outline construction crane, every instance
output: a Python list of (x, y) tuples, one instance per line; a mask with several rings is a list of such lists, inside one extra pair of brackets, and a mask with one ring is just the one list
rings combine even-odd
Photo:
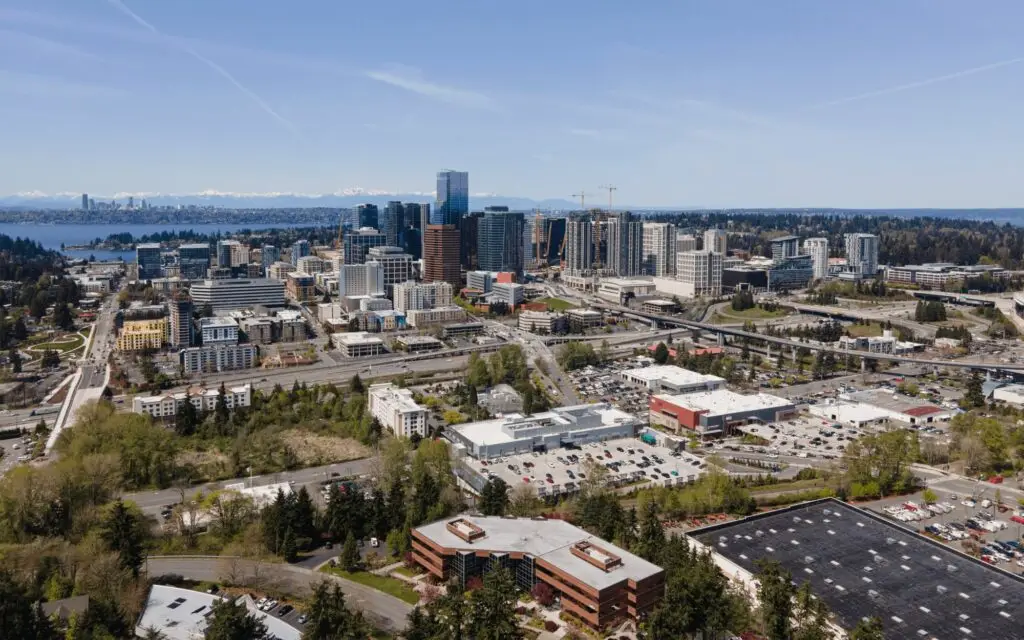
[(609, 184), (610, 185), (602, 185), (600, 188), (608, 191), (608, 212), (611, 213), (613, 209), (612, 202), (613, 196), (613, 192), (617, 190), (618, 188), (614, 186)]
[(585, 204), (585, 198), (587, 194), (583, 191), (579, 191), (581, 192), (577, 194), (572, 194), (572, 197), (580, 199), (580, 205), (581, 211), (586, 211)]

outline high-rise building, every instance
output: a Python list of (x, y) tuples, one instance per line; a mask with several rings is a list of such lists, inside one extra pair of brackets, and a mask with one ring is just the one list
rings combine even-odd
[(828, 275), (828, 260), (829, 256), (828, 245), (828, 239), (823, 237), (809, 238), (803, 241), (803, 252), (812, 257), (813, 275), (814, 279), (825, 279)]
[(480, 212), (473, 212), (460, 217), (457, 224), (459, 230), (460, 238), (459, 260), (462, 267), (467, 270), (475, 270), (479, 268), (479, 258), (478, 254), (479, 246), (478, 235), (480, 221), (484, 214)]
[(684, 297), (715, 297), (721, 295), (722, 287), (723, 263), (724, 254), (706, 249), (681, 252), (677, 253), (677, 279), (681, 281)]
[(676, 252), (693, 251), (698, 249), (697, 238), (689, 233), (684, 235), (677, 235), (676, 244)]
[(235, 240), (219, 240), (217, 243), (217, 262), (215, 266), (224, 267), (230, 267), (232, 258), (232, 247), (241, 244)]
[(365, 262), (368, 248), (387, 245), (386, 236), (375, 228), (362, 228), (346, 233), (343, 238), (343, 264), (361, 264)]
[(878, 263), (879, 239), (876, 235), (864, 233), (847, 233), (844, 238), (848, 268), (859, 277), (873, 277), (878, 270)]
[(589, 272), (593, 269), (594, 257), (593, 224), (588, 217), (576, 217), (568, 220), (566, 224), (565, 247), (565, 272), (574, 275), (581, 275)]
[(378, 207), (373, 204), (363, 204), (358, 206), (356, 210), (357, 214), (357, 226), (360, 228), (372, 228), (379, 229), (379, 214)]
[(193, 342), (193, 327), (192, 318), (193, 308), (192, 301), (186, 293), (180, 292), (173, 296), (168, 305), (169, 309), (170, 333), (169, 342), (172, 347), (183, 348), (191, 346)]
[(799, 247), (799, 238), (796, 236), (786, 236), (782, 237), (771, 239), (771, 256), (773, 260), (780, 260), (798, 255)]
[(423, 277), (424, 282), (436, 282), (441, 281), (450, 283), (455, 290), (459, 290), (461, 286), (461, 273), (459, 261), (460, 236), (458, 227), (452, 223), (442, 225), (428, 225), (425, 234), (424, 272)]
[(725, 230), (717, 229), (709, 229), (704, 232), (703, 241), (703, 249), (719, 253), (724, 255), (727, 251), (727, 234)]
[(404, 228), (404, 207), (401, 201), (389, 201), (383, 213), (383, 219), (381, 222), (380, 229), (385, 235), (388, 246), (400, 246), (400, 241), (401, 233)]
[(90, 210), (89, 203), (89, 198), (87, 193), (83, 193), (81, 197), (81, 210)]
[(382, 266), (385, 289), (389, 294), (394, 284), (411, 280), (413, 276), (412, 256), (404, 252), (400, 247), (392, 246), (381, 246), (368, 249), (367, 254), (367, 263), (374, 262)]
[(300, 239), (293, 243), (291, 250), (291, 263), (297, 266), (299, 257), (300, 258), (311, 255), (311, 247), (309, 241), (304, 239)]
[(436, 204), (433, 221), (437, 224), (447, 225), (451, 224), (458, 225), (459, 219), (469, 213), (469, 199), (468, 172), (446, 170), (437, 173)]
[(269, 279), (235, 279), (213, 280), (208, 279), (199, 281), (193, 284), (190, 291), (194, 304), (200, 307), (209, 304), (215, 310), (240, 309), (259, 305), (266, 306), (285, 306), (285, 283), (279, 280)]
[(239, 242), (235, 242), (229, 246), (229, 253), (230, 267), (238, 267), (248, 265), (250, 261), (250, 251), (248, 246)]
[(540, 247), (540, 260), (542, 264), (555, 265), (559, 264), (564, 255), (567, 218), (541, 218), (539, 243)]
[(140, 244), (136, 246), (137, 261), (138, 267), (138, 279), (143, 281), (155, 279), (161, 277), (162, 273), (161, 245), (157, 243), (151, 244)]
[(773, 291), (791, 290), (806, 287), (813, 277), (813, 263), (810, 255), (797, 255), (772, 260), (772, 266), (767, 269), (768, 288)]
[(487, 271), (522, 273), (524, 266), (524, 215), (519, 212), (510, 212), (486, 211), (478, 223), (478, 259), (479, 269)]
[(453, 287), (448, 282), (418, 283), (410, 281), (394, 285), (393, 297), (394, 307), (396, 311), (406, 312), (412, 310), (430, 309), (450, 306), (453, 302)]
[(267, 277), (270, 266), (276, 262), (280, 261), (281, 252), (279, 248), (273, 245), (265, 245), (262, 247), (261, 258), (261, 264), (263, 268), (263, 277)]
[(669, 223), (643, 223), (643, 262), (642, 269), (644, 274), (663, 277), (673, 275), (675, 271), (676, 239), (676, 227)]
[(642, 274), (643, 236), (643, 222), (634, 219), (629, 212), (621, 212), (608, 222), (608, 250), (607, 269), (619, 276), (633, 276)]
[(382, 265), (376, 262), (371, 261), (364, 264), (347, 265), (349, 264), (340, 265), (338, 273), (338, 293), (340, 297), (359, 296), (385, 296), (384, 273)]
[(181, 277), (191, 280), (196, 280), (204, 278), (210, 266), (210, 246), (207, 244), (185, 244), (178, 247), (178, 259)]

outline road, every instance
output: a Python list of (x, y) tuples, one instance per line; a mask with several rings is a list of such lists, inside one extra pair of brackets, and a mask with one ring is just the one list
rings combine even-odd
[(347, 604), (363, 612), (368, 621), (386, 631), (395, 632), (404, 629), (407, 617), (412, 610), (412, 606), (395, 597), (354, 582), (294, 565), (261, 562), (247, 559), (226, 557), (162, 556), (146, 558), (146, 571), (150, 577), (172, 574), (182, 576), (186, 579), (245, 585), (257, 590), (268, 591), (279, 590), (299, 597), (308, 596), (313, 586), (326, 579), (339, 584), (346, 595)]
[[(252, 477), (253, 486), (260, 486), (282, 482), (293, 481), (296, 486), (317, 484), (336, 475), (341, 477), (371, 473), (374, 466), (374, 458), (368, 458), (317, 467)], [(178, 488), (127, 493), (122, 496), (125, 500), (134, 502), (147, 515), (159, 515), (162, 507), (179, 502), (182, 498)], [(250, 478), (246, 477), (191, 486), (185, 491), (188, 496), (200, 491), (207, 492), (222, 489), (225, 485), (244, 482), (248, 485)], [(316, 493), (311, 491), (315, 498)]]
[(839, 318), (870, 320), (878, 322), (893, 321), (911, 330), (917, 335), (930, 338), (935, 336), (937, 326), (917, 322), (909, 318), (902, 316), (911, 313), (902, 309), (892, 309), (874, 310), (861, 308), (857, 309), (823, 305), (814, 305), (790, 302), (781, 303), (800, 312)]

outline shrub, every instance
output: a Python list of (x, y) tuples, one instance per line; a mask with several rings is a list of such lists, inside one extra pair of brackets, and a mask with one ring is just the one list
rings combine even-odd
[(552, 605), (554, 601), (554, 591), (547, 583), (541, 582), (537, 582), (531, 591), (532, 596), (541, 606), (548, 607)]
[(556, 632), (559, 627), (559, 625), (553, 621), (547, 620), (544, 624), (545, 631), (550, 632)]

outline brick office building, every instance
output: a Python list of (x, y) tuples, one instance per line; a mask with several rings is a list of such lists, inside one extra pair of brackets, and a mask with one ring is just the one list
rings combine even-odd
[(412, 531), (412, 556), (418, 564), (440, 579), (454, 579), (464, 585), (469, 578), (485, 573), (495, 566), (506, 566), (512, 573), (518, 586), (528, 593), (538, 581), (548, 584), (559, 597), (562, 610), (572, 614), (593, 628), (603, 628), (627, 619), (638, 620), (653, 610), (664, 594), (665, 574), (663, 569), (564, 521), (542, 519), (461, 516), (424, 525)]

